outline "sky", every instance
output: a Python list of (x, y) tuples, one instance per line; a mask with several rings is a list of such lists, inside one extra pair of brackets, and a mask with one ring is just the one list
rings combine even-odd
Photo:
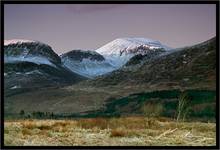
[(216, 35), (216, 10), (214, 4), (6, 4), (4, 8), (4, 39), (23, 39), (36, 40), (50, 45), (56, 53), (61, 54), (71, 50), (77, 49), (94, 50), (117, 38), (132, 37), (142, 37), (160, 41), (161, 43), (173, 48), (176, 48), (196, 44), (208, 40)]

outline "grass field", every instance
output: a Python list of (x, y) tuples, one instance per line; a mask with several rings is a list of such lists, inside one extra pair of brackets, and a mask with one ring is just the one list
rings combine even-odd
[(212, 146), (216, 145), (216, 123), (188, 122), (179, 122), (166, 118), (155, 118), (133, 117), (122, 117), (120, 118), (101, 118), (85, 119), (63, 120), (9, 120), (4, 122), (4, 144), (7, 146), (20, 145), (18, 146), (28, 145), (33, 146), (37, 145), (54, 146), (127, 146), (174, 146), (172, 145), (181, 146)]

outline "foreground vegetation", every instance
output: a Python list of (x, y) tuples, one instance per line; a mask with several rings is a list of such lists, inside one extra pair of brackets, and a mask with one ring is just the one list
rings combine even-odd
[(177, 122), (168, 118), (132, 117), (121, 117), (119, 118), (96, 118), (86, 119), (64, 120), (30, 120), (32, 119), (24, 120), (9, 120), (4, 122), (4, 144), (8, 146), (19, 145), (37, 145), (56, 146), (60, 145), (67, 146), (72, 146), (76, 145), (81, 146), (115, 146), (119, 145), (130, 146), (128, 145), (137, 146), (167, 146), (172, 145), (183, 146), (212, 146), (216, 145), (216, 123), (188, 122)]

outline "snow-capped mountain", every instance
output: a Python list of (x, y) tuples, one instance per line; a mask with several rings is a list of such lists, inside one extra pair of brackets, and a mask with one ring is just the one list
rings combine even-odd
[[(119, 38), (107, 44), (100, 48), (95, 51), (89, 50), (75, 50), (68, 52), (64, 54), (59, 57), (52, 49), (49, 45), (42, 43), (38, 41), (19, 39), (11, 40), (4, 40), (4, 63), (16, 63), (27, 62), (32, 63), (36, 65), (47, 65), (53, 67), (57, 69), (64, 68), (72, 72), (80, 75), (85, 77), (92, 78), (108, 73), (120, 68), (124, 65), (133, 57), (139, 55), (150, 56), (154, 56), (162, 53), (170, 49), (170, 48), (162, 44), (158, 41), (142, 38)], [(33, 72), (33, 69), (28, 71)]]
[(147, 56), (143, 55), (137, 55), (133, 57), (127, 62), (125, 66), (115, 71), (110, 74), (105, 75), (90, 81), (84, 86), (100, 86), (113, 85), (120, 86), (124, 87), (128, 85), (130, 86), (139, 85), (143, 84), (153, 88), (157, 87), (158, 89), (163, 88), (167, 89), (170, 88), (188, 87), (193, 88), (191, 87), (199, 88), (197, 87), (211, 88), (215, 89), (216, 85), (215, 81), (216, 75), (216, 37), (202, 43), (191, 46), (175, 49), (169, 50), (165, 52), (158, 55), (152, 59)]
[(55, 67), (55, 64), (60, 64), (61, 62), (60, 58), (59, 57), (52, 49), (49, 45), (36, 41), (30, 40), (16, 39), (14, 40), (5, 40), (4, 43), (4, 62), (7, 63), (12, 63), (24, 61), (26, 62), (30, 62), (38, 64), (43, 64), (50, 65), (54, 67)]
[(111, 72), (117, 69), (118, 69), (124, 65), (133, 57), (137, 55), (145, 55), (153, 56), (158, 55), (170, 49), (170, 48), (164, 45), (163, 45), (158, 41), (142, 38), (121, 38), (113, 41), (96, 50), (97, 51), (87, 50), (88, 51), (82, 50), (74, 50), (64, 54), (60, 56), (62, 61), (62, 64), (66, 67), (72, 71), (84, 76), (91, 78)]
[(170, 50), (170, 48), (166, 46), (161, 44), (159, 41), (155, 41), (150, 39), (142, 38), (118, 38), (96, 50), (96, 52), (97, 52), (104, 56), (108, 62), (112, 65), (117, 68), (119, 68), (125, 64), (128, 60), (134, 56), (139, 54), (144, 55), (148, 54), (150, 52), (159, 50), (163, 50), (165, 51)]
[(62, 61), (62, 64), (66, 67), (72, 71), (77, 73), (81, 75), (86, 77), (91, 78), (107, 73), (112, 71), (116, 69), (115, 68), (107, 62), (103, 56), (94, 51), (84, 50), (73, 50), (71, 51), (66, 53), (60, 56)]
[(55, 53), (49, 45), (37, 41), (27, 40), (9, 40), (4, 42), (4, 74), (5, 88), (10, 91), (15, 89), (44, 87), (49, 86), (54, 86), (75, 83), (86, 78), (77, 74), (62, 66), (61, 62), (61, 58)]

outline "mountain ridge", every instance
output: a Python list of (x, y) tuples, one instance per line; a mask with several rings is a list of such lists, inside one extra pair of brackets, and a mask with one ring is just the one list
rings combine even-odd
[[(166, 80), (172, 80), (172, 77), (176, 76), (177, 74), (182, 76), (185, 74), (187, 79), (187, 73), (197, 73), (196, 70), (192, 70), (192, 68), (189, 68), (191, 63), (194, 64), (196, 59), (200, 63), (202, 63), (201, 66), (194, 66), (198, 71), (198, 68), (205, 71), (202, 67), (202, 65), (208, 65), (207, 69), (214, 71), (209, 65), (215, 66), (215, 48), (216, 39), (215, 37), (211, 39), (199, 44), (197, 44), (191, 47), (187, 47), (180, 49), (174, 50), (170, 53), (168, 53), (152, 59), (146, 59), (140, 66), (134, 65), (136, 66), (125, 66), (118, 70), (113, 71), (112, 73), (107, 75), (102, 76), (92, 81), (91, 79), (91, 84), (95, 86), (101, 85), (105, 86), (109, 84), (129, 84), (146, 83), (151, 83), (157, 82), (156, 79), (157, 79), (159, 83), (162, 79), (164, 83)], [(182, 84), (180, 85), (184, 84), (183, 81), (177, 81)], [(205, 62), (200, 61), (200, 57)], [(180, 70), (184, 68), (185, 72)], [(214, 74), (212, 73), (209, 75), (214, 76)], [(209, 50), (211, 52), (205, 52)], [(207, 57), (209, 53), (210, 57)], [(178, 71), (182, 71), (179, 74)], [(179, 84), (175, 85), (179, 87)], [(142, 57), (147, 57), (146, 55)], [(177, 67), (176, 69), (173, 67)], [(209, 60), (209, 62), (206, 61)], [(175, 81), (176, 79), (172, 81)], [(188, 72), (187, 70), (188, 67)]]

